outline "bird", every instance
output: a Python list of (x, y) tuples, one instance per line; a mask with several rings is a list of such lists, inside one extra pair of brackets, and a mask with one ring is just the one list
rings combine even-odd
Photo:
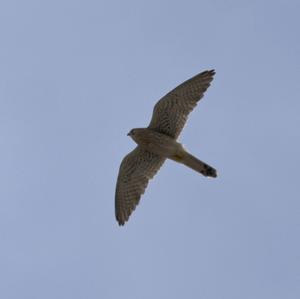
[(207, 70), (198, 74), (179, 85), (164, 96), (154, 106), (151, 122), (147, 128), (133, 128), (127, 135), (131, 137), (137, 145), (135, 149), (125, 156), (120, 165), (116, 186), (115, 197), (115, 216), (118, 223), (121, 227), (125, 224), (136, 207), (139, 203), (141, 197), (144, 193), (150, 179), (152, 179), (167, 159), (183, 164), (196, 171), (204, 176), (213, 178), (217, 177), (217, 171), (211, 166), (200, 160), (188, 152), (177, 140), (187, 120), (189, 114), (196, 106), (210, 85), (215, 74), (215, 70)]

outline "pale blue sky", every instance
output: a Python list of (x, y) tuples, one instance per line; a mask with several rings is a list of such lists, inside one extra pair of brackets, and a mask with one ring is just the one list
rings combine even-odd
[[(300, 182), (299, 178), (300, 152), (300, 34), (300, 1), (74, 1), (2, 0), (0, 4), (0, 230), (0, 298), (7, 299), (152, 299), (175, 298), (232, 299), (300, 299)], [(173, 162), (167, 162), (150, 185), (139, 206), (125, 227), (118, 227), (114, 217), (114, 192), (119, 165), (124, 155), (135, 146), (126, 135), (131, 128), (147, 126), (156, 101), (173, 87), (201, 71), (216, 68), (215, 80), (202, 101), (192, 114), (180, 139), (186, 148), (200, 158), (218, 169), (219, 177), (215, 180), (205, 178)]]

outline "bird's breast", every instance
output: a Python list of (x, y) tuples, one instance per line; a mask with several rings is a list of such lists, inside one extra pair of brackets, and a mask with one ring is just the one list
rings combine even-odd
[(181, 148), (181, 145), (172, 138), (166, 135), (149, 129), (145, 129), (135, 140), (140, 146), (149, 151), (159, 155), (166, 158), (174, 156)]

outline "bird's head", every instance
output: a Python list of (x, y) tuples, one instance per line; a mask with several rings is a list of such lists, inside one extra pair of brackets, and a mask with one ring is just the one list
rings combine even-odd
[(133, 137), (136, 133), (136, 129), (131, 129), (127, 135), (128, 136)]
[(130, 131), (127, 135), (128, 136), (130, 136), (136, 143), (140, 143), (138, 142), (140, 141), (142, 137), (143, 139), (143, 134), (145, 130), (146, 129), (140, 128), (135, 128), (131, 130)]

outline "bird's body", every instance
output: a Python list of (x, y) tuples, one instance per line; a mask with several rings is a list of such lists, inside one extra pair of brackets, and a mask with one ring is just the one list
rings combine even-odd
[(154, 108), (152, 119), (148, 128), (141, 128), (133, 129), (127, 134), (139, 145), (124, 158), (121, 164), (116, 189), (115, 208), (117, 221), (121, 226), (126, 222), (138, 203), (148, 184), (148, 182), (156, 173), (167, 158), (185, 165), (205, 176), (216, 177), (216, 170), (187, 152), (177, 139), (187, 119), (188, 115), (193, 109), (201, 98), (213, 79), (214, 70), (203, 72), (188, 80), (183, 83), (170, 92), (157, 103)]
[(148, 128), (138, 128), (130, 131), (129, 135), (136, 143), (144, 149), (148, 151), (156, 154), (162, 157), (171, 159), (175, 156), (180, 154), (183, 150), (182, 145), (172, 138), (167, 135)]
[(132, 129), (128, 135), (142, 148), (163, 158), (167, 158), (183, 164), (197, 171), (205, 176), (216, 177), (216, 170), (212, 168), (212, 167), (201, 161), (187, 152), (182, 145), (173, 138), (167, 135), (148, 128), (138, 128), (136, 129)]

